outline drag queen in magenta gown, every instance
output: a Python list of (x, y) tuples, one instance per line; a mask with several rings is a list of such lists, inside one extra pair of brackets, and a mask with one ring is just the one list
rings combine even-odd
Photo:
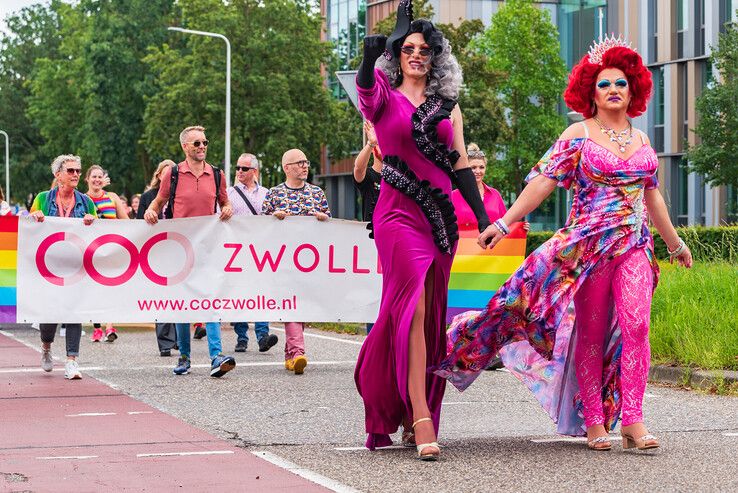
[[(473, 174), (468, 166), (462, 132), (462, 117), (455, 100), (461, 83), (461, 72), (446, 40), (430, 21), (412, 20), (410, 1), (402, 1), (399, 6), (397, 27), (391, 37), (370, 36), (365, 39), (364, 60), (357, 76), (360, 108), (364, 116), (373, 123), (384, 157), (381, 189), (372, 220), (373, 232), (383, 272), (382, 298), (378, 317), (360, 352), (355, 373), (356, 386), (364, 401), (368, 449), (392, 444), (390, 436), (403, 423), (403, 444), (417, 446), (419, 459), (437, 460), (441, 448), (435, 443), (446, 380), (427, 371), (427, 367), (438, 365), (446, 354), (445, 320), (449, 275), (459, 231), (450, 196), (453, 181), (474, 211), (483, 231), (489, 223)], [(375, 60), (384, 54), (383, 58), (375, 69)]]
[(493, 245), (505, 235), (506, 226), (534, 210), (558, 185), (571, 190), (572, 204), (567, 224), (526, 259), (522, 265), (496, 293), (483, 311), (459, 315), (449, 330), (451, 352), (435, 371), (462, 390), (469, 386), (498, 351), (506, 367), (527, 385), (557, 425), (557, 432), (568, 435), (587, 435), (590, 449), (610, 450), (609, 432), (621, 418), (624, 448), (656, 448), (660, 442), (643, 425), (642, 403), (650, 361), (649, 331), (651, 298), (659, 276), (648, 224), (649, 218), (666, 243), (672, 259), (689, 268), (692, 255), (671, 224), (657, 181), (658, 160), (644, 133), (634, 129), (626, 116), (637, 116), (645, 110), (652, 86), (650, 72), (643, 65), (640, 56), (619, 38), (607, 38), (594, 46), (573, 70), (564, 96), (568, 106), (584, 115), (586, 119), (569, 127), (527, 176), (528, 185), (504, 217), (480, 236), (480, 244), (491, 236)]

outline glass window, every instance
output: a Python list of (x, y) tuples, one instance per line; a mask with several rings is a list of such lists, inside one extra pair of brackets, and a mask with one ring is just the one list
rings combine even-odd
[(719, 0), (720, 3), (719, 8), (719, 20), (720, 32), (725, 32), (727, 24), (731, 23), (733, 19), (733, 12), (736, 6), (732, 0)]
[(681, 94), (681, 101), (683, 120), (682, 136), (684, 140), (687, 140), (689, 136), (689, 123), (688, 119), (689, 111), (689, 102), (688, 77), (688, 64), (684, 63), (681, 68), (682, 73)]
[(654, 111), (653, 120), (654, 129), (653, 134), (654, 149), (658, 152), (663, 152), (664, 148), (664, 67), (659, 67), (652, 70), (653, 84), (654, 82), (653, 107)]
[(689, 0), (677, 0), (677, 57), (682, 59), (685, 55), (684, 45), (685, 37), (685, 32), (689, 29), (688, 25), (689, 13), (688, 14), (689, 6)]
[(705, 54), (705, 0), (695, 0), (695, 10), (696, 8), (695, 16), (697, 25), (697, 29), (695, 31), (695, 56), (701, 56)]
[(562, 0), (557, 7), (556, 16), (560, 45), (561, 55), (568, 67), (573, 67), (588, 50), (593, 41), (600, 39), (607, 33), (607, 0)]
[(658, 5), (657, 0), (649, 0), (649, 15), (650, 17), (649, 28), (650, 33), (649, 52), (650, 63), (658, 61)]

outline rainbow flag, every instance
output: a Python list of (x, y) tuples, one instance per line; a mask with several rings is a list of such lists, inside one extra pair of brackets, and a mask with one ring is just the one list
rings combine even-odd
[(454, 316), (465, 311), (482, 309), (499, 288), (521, 264), (525, 257), (526, 243), (526, 233), (521, 222), (511, 224), (511, 233), (505, 237), (491, 250), (482, 250), (477, 244), (478, 230), (464, 229), (459, 231), (460, 238), (450, 274), (448, 297), (447, 318), (446, 322), (450, 323)]
[(16, 274), (18, 239), (18, 216), (0, 216), (0, 323), (16, 323)]

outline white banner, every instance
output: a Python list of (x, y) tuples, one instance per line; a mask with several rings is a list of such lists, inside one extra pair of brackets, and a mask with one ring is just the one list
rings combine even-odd
[(381, 275), (375, 244), (368, 236), (364, 223), (333, 219), (321, 223), (313, 217), (288, 217), (283, 221), (267, 216), (233, 217), (228, 223), (210, 216), (162, 221), (152, 227), (143, 221), (96, 220), (91, 226), (84, 226), (81, 220), (47, 217), (43, 224), (24, 219), (19, 221), (17, 273), (17, 322), (176, 322), (238, 321), (373, 322), (377, 315), (381, 289)]

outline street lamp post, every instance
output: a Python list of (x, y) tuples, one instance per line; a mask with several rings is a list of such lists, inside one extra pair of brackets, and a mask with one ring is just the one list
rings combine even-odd
[(186, 29), (178, 27), (168, 27), (168, 30), (191, 34), (220, 38), (226, 43), (227, 54), (226, 67), (226, 98), (225, 131), (225, 157), (224, 155), (226, 184), (230, 186), (230, 166), (231, 162), (230, 155), (230, 143), (231, 111), (231, 46), (227, 37), (221, 34), (217, 33), (194, 30)]
[(9, 138), (8, 134), (4, 131), (0, 130), (0, 134), (2, 134), (5, 138), (5, 162), (6, 174), (5, 179), (6, 177), (5, 192), (6, 199), (10, 204), (10, 177), (9, 154)]

